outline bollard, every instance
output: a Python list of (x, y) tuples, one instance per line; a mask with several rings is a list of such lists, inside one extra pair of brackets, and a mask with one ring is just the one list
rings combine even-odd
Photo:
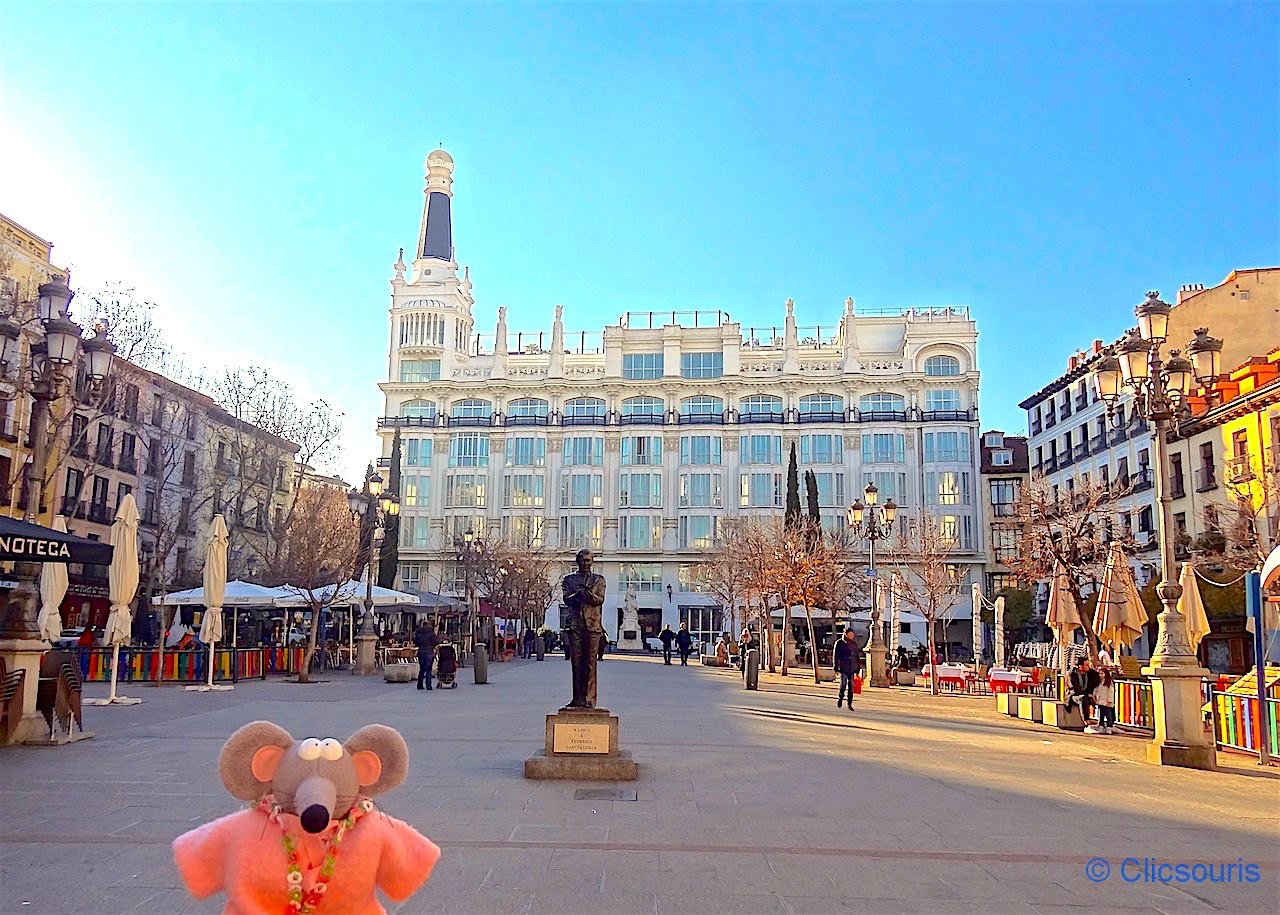
[(758, 690), (759, 665), (759, 653), (758, 649), (749, 649), (747, 653), (744, 669), (745, 688), (748, 690)]
[(474, 664), (473, 669), (475, 684), (487, 684), (488, 680), (488, 659), (487, 646), (482, 643), (475, 645), (474, 652)]
[(544, 636), (538, 635), (535, 641), (537, 661), (543, 661), (545, 658), (546, 645)]

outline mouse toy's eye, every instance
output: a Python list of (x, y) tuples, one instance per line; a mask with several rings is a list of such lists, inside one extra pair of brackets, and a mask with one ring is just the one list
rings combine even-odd
[(332, 738), (327, 738), (320, 742), (320, 753), (323, 758), (330, 761), (335, 761), (341, 759), (344, 753), (343, 745), (337, 740)]
[(313, 738), (307, 738), (301, 742), (298, 752), (299, 756), (304, 760), (311, 761), (320, 758), (322, 754), (322, 743), (319, 739)]

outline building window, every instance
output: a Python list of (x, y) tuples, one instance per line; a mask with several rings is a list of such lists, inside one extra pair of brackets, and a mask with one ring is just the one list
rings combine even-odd
[(652, 397), (642, 396), (627, 399), (623, 401), (623, 407), (622, 416), (627, 417), (637, 416), (654, 417), (662, 417), (665, 410), (665, 404), (661, 399)]
[(876, 414), (901, 413), (905, 412), (905, 398), (901, 395), (881, 392), (862, 396), (859, 400), (859, 412), (864, 413)]
[(836, 395), (823, 393), (801, 396), (799, 403), (799, 411), (801, 416), (827, 415), (843, 414), (843, 399)]
[(601, 520), (598, 516), (590, 515), (574, 514), (570, 515), (562, 515), (560, 519), (560, 547), (572, 551), (583, 548), (599, 548), (601, 541)]
[(885, 472), (863, 473), (863, 490), (868, 485), (872, 484), (876, 486), (881, 504), (892, 498), (900, 507), (907, 501), (906, 480), (906, 473)]
[(663, 353), (658, 353), (623, 354), (623, 377), (627, 379), (642, 380), (650, 380), (662, 377), (664, 370)]
[(924, 433), (925, 461), (944, 461), (949, 462), (968, 461), (970, 456), (969, 435), (967, 431), (953, 432)]
[(506, 542), (517, 547), (526, 548), (538, 548), (542, 546), (544, 519), (539, 515), (506, 515), (502, 520), (502, 533)]
[(679, 563), (678, 568), (678, 587), (680, 591), (688, 593), (699, 593), (706, 590), (705, 584), (700, 574), (700, 563)]
[(486, 507), (486, 492), (487, 476), (483, 474), (450, 474), (446, 480), (446, 507), (450, 508), (465, 507)]
[(723, 352), (700, 352), (682, 353), (681, 358), (681, 374), (683, 378), (697, 379), (717, 378), (723, 376)]
[(761, 415), (767, 416), (774, 415), (780, 420), (783, 411), (782, 398), (768, 395), (755, 394), (741, 399), (739, 403), (739, 413), (744, 416)]
[(421, 590), (421, 581), (422, 569), (420, 563), (400, 563), (398, 567), (398, 575), (401, 589), (416, 591)]
[(778, 473), (742, 473), (740, 483), (740, 507), (782, 507), (782, 485), (783, 475)]
[(488, 400), (478, 399), (468, 399), (455, 402), (452, 406), (452, 417), (459, 419), (486, 419), (491, 418), (493, 411), (492, 403)]
[(680, 403), (680, 412), (683, 417), (700, 417), (721, 416), (724, 411), (723, 401), (715, 397), (701, 395), (683, 399)]
[(698, 436), (682, 436), (680, 442), (680, 465), (720, 465), (722, 461), (722, 453), (721, 438), (717, 436), (702, 435)]
[(816, 463), (842, 463), (843, 459), (842, 451), (843, 439), (842, 435), (825, 434), (823, 435), (804, 435), (800, 437), (800, 461), (805, 464)]
[(539, 474), (512, 474), (505, 477), (504, 482), (504, 507), (544, 507), (544, 477)]
[(489, 466), (489, 448), (490, 442), (489, 435), (482, 433), (455, 433), (450, 436), (450, 453), (449, 462), (450, 466), (464, 466), (485, 467)]
[(1012, 517), (1015, 513), (1018, 494), (1017, 480), (993, 480), (990, 484), (990, 496), (994, 517)]
[(818, 472), (814, 474), (816, 480), (819, 505), (824, 507), (845, 506), (844, 483), (844, 473)]
[(410, 438), (403, 441), (405, 452), (405, 465), (410, 466), (429, 466), (432, 459), (432, 439), (426, 439)]
[(926, 473), (926, 498), (929, 504), (949, 506), (970, 504), (969, 474), (952, 471)]
[(905, 437), (901, 434), (876, 433), (863, 435), (861, 440), (862, 444), (862, 463), (905, 463)]
[(927, 358), (924, 365), (924, 372), (926, 376), (960, 376), (960, 363), (957, 358), (946, 355), (935, 355)]
[(537, 417), (544, 418), (548, 416), (550, 406), (546, 400), (531, 398), (518, 400), (509, 403), (506, 410), (508, 417)]
[(565, 508), (602, 508), (602, 478), (601, 474), (576, 473), (562, 476), (561, 482), (560, 507)]
[(780, 435), (752, 435), (741, 437), (739, 461), (743, 464), (782, 464), (782, 440)]
[(662, 473), (624, 473), (620, 475), (619, 498), (619, 506), (623, 508), (632, 507), (660, 507), (662, 503)]
[(1011, 452), (1006, 450), (992, 452), (992, 466), (1002, 466), (1007, 467), (1013, 465), (1013, 457)]
[(602, 437), (584, 436), (573, 436), (565, 439), (564, 450), (564, 466), (600, 466), (603, 462), (603, 441)]
[(681, 516), (679, 520), (679, 547), (689, 549), (708, 549), (713, 546), (717, 535), (717, 517), (709, 515), (693, 515), (689, 516)]
[(991, 529), (992, 546), (995, 560), (1000, 563), (1010, 563), (1016, 558), (1018, 550), (1018, 532), (1015, 528), (996, 526)]
[(602, 421), (605, 416), (605, 403), (602, 399), (592, 398), (578, 398), (565, 402), (563, 410), (564, 417), (572, 419)]
[(430, 483), (429, 476), (425, 474), (407, 474), (401, 477), (400, 486), (400, 494), (403, 507), (409, 508), (416, 507), (428, 507), (430, 503)]
[(621, 448), (621, 463), (625, 466), (657, 466), (661, 464), (662, 458), (662, 436), (627, 436), (622, 439)]
[(506, 458), (506, 466), (518, 466), (541, 467), (545, 465), (545, 455), (546, 443), (544, 439), (534, 436), (517, 436), (509, 439), (507, 443)]
[(960, 393), (957, 389), (940, 388), (926, 390), (926, 411), (932, 412), (936, 411), (957, 412), (961, 410), (960, 401)]
[(434, 401), (419, 399), (404, 402), (401, 408), (400, 415), (406, 418), (434, 419), (437, 413), (437, 405)]
[(1183, 461), (1181, 453), (1169, 454), (1170, 474), (1170, 492), (1171, 498), (1181, 498), (1185, 496), (1185, 487)]
[(659, 592), (662, 588), (662, 563), (620, 563), (619, 576), (619, 591), (623, 593), (632, 588), (638, 592)]
[(721, 496), (720, 473), (691, 473), (680, 475), (680, 507), (720, 507), (722, 503)]
[(619, 519), (620, 548), (629, 549), (656, 549), (661, 547), (661, 515), (628, 514)]
[(401, 360), (400, 367), (400, 381), (406, 383), (419, 383), (439, 380), (441, 375), (441, 360)]

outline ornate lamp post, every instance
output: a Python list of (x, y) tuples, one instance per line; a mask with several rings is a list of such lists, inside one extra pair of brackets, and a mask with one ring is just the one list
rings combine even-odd
[(468, 609), (468, 630), (467, 637), (476, 642), (476, 634), (475, 630), (478, 617), (478, 602), (476, 592), (476, 575), (480, 561), (484, 554), (485, 540), (476, 536), (470, 528), (461, 535), (454, 538), (455, 555), (462, 568), (464, 581), (464, 592), (466, 596)]
[(1094, 381), (1110, 417), (1125, 388), (1133, 395), (1134, 409), (1154, 426), (1155, 473), (1162, 579), (1157, 589), (1163, 608), (1158, 617), (1158, 641), (1149, 666), (1142, 670), (1152, 680), (1155, 715), (1155, 736), (1146, 753), (1152, 763), (1207, 769), (1216, 768), (1216, 747), (1202, 723), (1202, 679), (1209, 672), (1200, 666), (1189, 641), (1185, 618), (1176, 606), (1181, 593), (1176, 567), (1168, 461), (1168, 433), (1186, 413), (1185, 400), (1195, 382), (1208, 385), (1218, 374), (1222, 341), (1209, 337), (1207, 328), (1197, 329), (1195, 339), (1185, 348), (1190, 360), (1174, 349), (1166, 361), (1161, 358), (1171, 307), (1153, 290), (1136, 309), (1139, 328), (1126, 334), (1114, 350), (1108, 347), (1094, 368)]
[[(95, 329), (95, 336), (84, 340), (80, 326), (69, 320), (67, 308), (73, 295), (63, 278), (57, 277), (39, 287), (37, 316), (44, 338), (30, 346), (28, 363), (23, 367), (21, 348), (22, 327), (10, 316), (0, 317), (0, 378), (14, 386), (11, 393), (0, 394), (0, 399), (11, 400), (27, 396), (32, 399), (27, 432), (31, 443), (31, 461), (25, 466), (24, 479), (27, 496), (24, 520), (34, 523), (38, 521), (49, 457), (51, 406), (65, 394), (77, 361), (82, 358), (91, 390), (98, 391), (109, 375), (115, 349), (104, 329)], [(14, 573), (20, 584), (10, 596), (11, 608), (0, 639), (39, 639), (37, 582), (41, 565), (31, 562), (18, 562)]]
[(375, 672), (377, 634), (375, 626), (373, 593), (374, 579), (381, 555), (381, 549), (385, 533), (384, 524), (386, 516), (396, 516), (400, 512), (397, 494), (384, 491), (382, 477), (374, 472), (366, 478), (363, 490), (351, 489), (347, 495), (348, 504), (354, 516), (363, 523), (370, 523), (372, 527), (366, 575), (366, 591), (363, 616), (357, 637), (357, 674), (362, 675), (371, 675)]
[(878, 506), (878, 488), (873, 484), (868, 484), (864, 491), (865, 504), (861, 501), (856, 501), (848, 508), (848, 524), (855, 538), (868, 540), (871, 607), (870, 613), (871, 619), (869, 638), (865, 648), (869, 685), (880, 687), (889, 685), (886, 670), (887, 649), (883, 637), (879, 601), (879, 584), (876, 567), (876, 541), (891, 536), (897, 510), (896, 504), (891, 498), (882, 506)]

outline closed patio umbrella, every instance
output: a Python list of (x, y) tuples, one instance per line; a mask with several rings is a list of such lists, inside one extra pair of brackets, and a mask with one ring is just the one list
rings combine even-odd
[(971, 587), (972, 637), (974, 662), (975, 666), (981, 663), (983, 653), (982, 624), (981, 619), (982, 601), (981, 586), (974, 582)]
[(1099, 594), (1095, 619), (1095, 630), (1100, 640), (1113, 646), (1118, 651), (1119, 647), (1132, 645), (1142, 634), (1142, 628), (1149, 617), (1142, 603), (1131, 569), (1119, 544), (1111, 544)]
[(1197, 578), (1192, 564), (1184, 562), (1182, 566), (1179, 583), (1182, 588), (1182, 593), (1179, 599), (1178, 608), (1183, 615), (1186, 622), (1188, 636), (1193, 654), (1197, 651), (1201, 641), (1211, 630), (1198, 586)]
[(223, 608), (227, 578), (227, 552), (229, 533), (222, 514), (214, 515), (210, 538), (207, 545), (203, 576), (203, 586), (205, 606), (199, 638), (209, 646), (209, 658), (207, 666), (207, 683), (203, 686), (190, 686), (187, 690), (208, 691), (233, 689), (230, 685), (214, 685), (213, 678), (216, 654), (216, 644), (223, 639)]
[(118, 676), (120, 645), (127, 642), (131, 635), (131, 603), (135, 597), (139, 580), (138, 539), (139, 515), (134, 497), (130, 492), (122, 499), (112, 526), (110, 538), (113, 551), (108, 575), (111, 606), (103, 641), (113, 647), (112, 672), (109, 696), (104, 700), (89, 700), (90, 705), (139, 704), (142, 699), (122, 697), (116, 694)]
[(1046, 622), (1049, 627), (1055, 631), (1059, 648), (1059, 665), (1064, 680), (1068, 671), (1068, 655), (1066, 648), (1071, 635), (1082, 624), (1075, 600), (1069, 589), (1066, 568), (1058, 562), (1051, 584)]
[[(68, 576), (66, 564), (58, 562), (47, 562), (42, 565), (39, 586), (41, 605), (38, 618), (41, 636), (44, 640), (52, 642), (60, 636), (62, 625), (60, 606), (68, 588)], [(53, 520), (52, 530), (62, 533), (67, 533), (65, 518), (60, 515)]]
[(996, 667), (1004, 668), (1006, 661), (1005, 638), (1005, 598), (1003, 595), (996, 597), (994, 615), (994, 659)]
[(888, 648), (891, 658), (896, 657), (900, 641), (900, 610), (897, 592), (897, 579), (891, 577), (888, 588), (888, 598), (890, 606), (890, 635)]

